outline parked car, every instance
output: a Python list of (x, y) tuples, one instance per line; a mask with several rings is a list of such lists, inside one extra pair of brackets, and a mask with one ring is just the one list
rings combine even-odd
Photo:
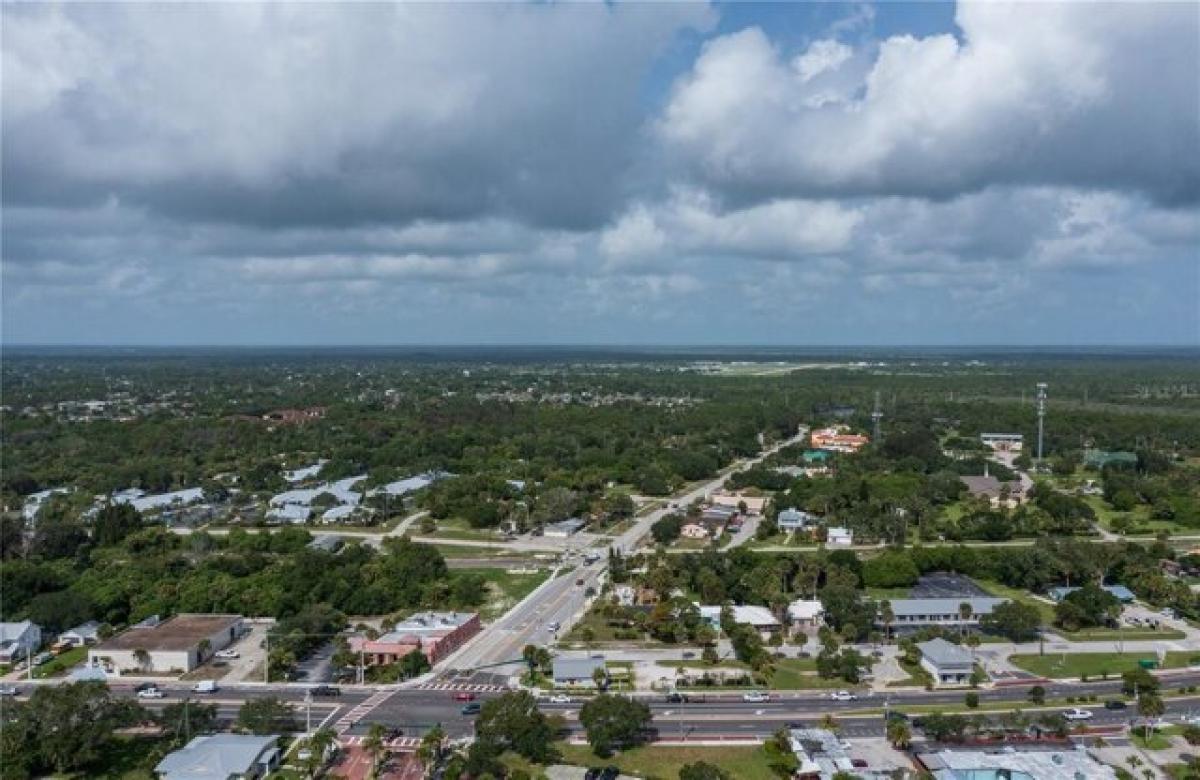
[(165, 698), (165, 693), (160, 689), (156, 687), (150, 687), (136, 692), (136, 697), (140, 699), (160, 699)]
[(481, 710), (481, 704), (477, 702), (471, 702), (461, 707), (461, 714), (466, 715), (477, 715)]
[(859, 758), (851, 758), (851, 763), (854, 768), (866, 768), (870, 765), (867, 760)]
[(330, 685), (316, 685), (310, 691), (312, 696), (340, 696), (341, 692), (338, 687)]
[(1126, 709), (1128, 705), (1125, 701), (1119, 700), (1109, 700), (1104, 703), (1105, 709), (1112, 710), (1119, 710)]
[(215, 657), (219, 659), (231, 660), (232, 659), (237, 659), (241, 656), (238, 651), (233, 649), (224, 649), (226, 650), (221, 650), (215, 653)]
[(555, 704), (567, 704), (571, 703), (571, 698), (564, 694), (556, 694), (549, 697), (548, 702)]
[(465, 691), (462, 691), (455, 693), (454, 698), (457, 701), (466, 702), (475, 701), (476, 696), (473, 692)]
[(1076, 708), (1072, 708), (1063, 713), (1064, 718), (1070, 721), (1079, 721), (1091, 719), (1093, 715), (1092, 711)]
[(14, 697), (18, 695), (18, 690), (15, 686), (9, 685), (0, 685), (0, 697)]
[(36, 655), (33, 660), (34, 665), (37, 666), (43, 665), (55, 659), (54, 653), (47, 652), (43, 652)]
[(742, 699), (744, 702), (755, 703), (770, 702), (770, 695), (768, 692), (758, 691), (743, 693)]
[(618, 777), (620, 773), (619, 769), (615, 766), (610, 765), (602, 768), (595, 767), (588, 769), (584, 776), (585, 780), (614, 780)]
[(835, 701), (844, 702), (852, 701), (858, 698), (856, 694), (843, 690), (830, 693), (830, 698)]

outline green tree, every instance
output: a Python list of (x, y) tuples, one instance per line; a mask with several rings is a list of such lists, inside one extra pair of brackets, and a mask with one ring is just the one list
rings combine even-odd
[(291, 731), (295, 729), (294, 713), (290, 705), (274, 696), (248, 699), (238, 711), (237, 724), (240, 729), (253, 734), (262, 735)]
[(998, 634), (1014, 642), (1029, 641), (1037, 637), (1041, 624), (1041, 616), (1036, 607), (1015, 601), (1006, 601), (997, 605), (990, 614), (982, 616), (980, 620), (981, 626), (986, 631)]
[(418, 676), (431, 668), (427, 657), (418, 649), (414, 649), (402, 657), (399, 662), (400, 670), (403, 677), (407, 679)]
[(964, 702), (966, 707), (970, 709), (976, 709), (979, 705), (979, 694), (973, 690), (965, 694)]
[(372, 757), (371, 776), (377, 777), (386, 755), (386, 746), (384, 742), (386, 731), (385, 727), (379, 723), (372, 723), (363, 741), (363, 748)]
[(436, 764), (441, 757), (446, 735), (443, 729), (438, 725), (429, 730), (423, 737), (416, 753), (418, 759), (427, 775)]
[(1044, 686), (1039, 685), (1035, 685), (1030, 687), (1027, 693), (1027, 698), (1030, 703), (1036, 706), (1044, 705), (1046, 693)]
[(92, 533), (93, 539), (98, 546), (110, 546), (119, 544), (128, 536), (142, 529), (142, 517), (140, 512), (128, 503), (108, 503), (103, 505), (97, 513), (92, 524)]
[(113, 738), (114, 730), (134, 723), (142, 718), (142, 710), (131, 700), (114, 698), (104, 685), (98, 681), (37, 687), (27, 702), (9, 702), (5, 707), (3, 737), (5, 777), (9, 776), (10, 767), (17, 767), (36, 775), (76, 772), (93, 765)]
[(1119, 617), (1121, 607), (1118, 599), (1095, 584), (1089, 583), (1065, 596), (1055, 607), (1056, 623), (1066, 629), (1072, 631), (1094, 626), (1103, 626)]
[(1137, 708), (1140, 715), (1146, 720), (1145, 725), (1144, 738), (1148, 743), (1153, 720), (1161, 717), (1166, 711), (1165, 703), (1157, 693), (1150, 692), (1140, 694), (1137, 703)]
[(176, 746), (183, 745), (194, 736), (212, 731), (215, 727), (217, 720), (217, 705), (199, 703), (185, 700), (168, 704), (161, 709), (154, 718), (171, 737)]
[(545, 763), (556, 755), (553, 747), (554, 731), (548, 719), (538, 708), (536, 699), (528, 691), (518, 691), (504, 694), (483, 704), (479, 715), (476, 720), (476, 739), (488, 741), (499, 747), (501, 752), (508, 748), (536, 763)]
[(912, 731), (909, 723), (899, 718), (889, 719), (886, 730), (887, 739), (896, 749), (906, 749), (912, 741)]
[(590, 700), (580, 709), (579, 718), (586, 731), (588, 741), (596, 755), (608, 756), (614, 747), (636, 744), (641, 740), (643, 730), (650, 724), (651, 716), (649, 708), (645, 703), (623, 696), (603, 694)]

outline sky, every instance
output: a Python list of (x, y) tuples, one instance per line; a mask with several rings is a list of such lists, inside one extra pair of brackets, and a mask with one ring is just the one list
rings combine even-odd
[(526, 4), (2, 4), (0, 59), (2, 226), (0, 339), (7, 344), (1168, 344), (1200, 344), (1200, 3), (552, 3)]

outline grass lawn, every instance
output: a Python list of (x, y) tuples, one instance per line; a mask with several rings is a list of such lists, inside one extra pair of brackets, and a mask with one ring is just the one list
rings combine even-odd
[[(1085, 674), (1091, 677), (1099, 677), (1106, 673), (1112, 678), (1137, 667), (1140, 659), (1158, 660), (1155, 653), (1129, 653), (1124, 654), (1110, 653), (1081, 653), (1071, 654), (1051, 653), (1041, 656), (1034, 654), (1021, 654), (1010, 656), (1009, 660), (1020, 668), (1046, 678), (1078, 678)], [(1194, 652), (1167, 652), (1163, 668), (1182, 668), (1193, 662), (1200, 663), (1200, 651)]]
[(527, 558), (532, 562), (538, 560), (529, 553), (521, 550), (509, 550), (491, 547), (471, 547), (460, 545), (442, 545), (434, 544), (435, 549), (445, 558), (484, 558), (493, 557), (516, 558)]
[(1131, 737), (1131, 742), (1139, 748), (1149, 750), (1161, 750), (1169, 748), (1171, 743), (1167, 735), (1158, 730), (1151, 730), (1149, 740), (1146, 739), (1146, 733), (1144, 728), (1133, 728), (1130, 733)]
[(725, 660), (719, 661), (715, 664), (708, 664), (702, 660), (694, 659), (689, 659), (685, 660), (657, 660), (655, 665), (672, 669), (678, 668), (693, 669), (746, 669), (749, 667), (742, 662), (735, 660)]
[(510, 609), (549, 577), (549, 572), (544, 570), (529, 574), (512, 574), (501, 568), (476, 568), (458, 569), (457, 572), (467, 572), (479, 574), (489, 583), (490, 599), (481, 609), (481, 619), (486, 620), (494, 619)]
[(1102, 628), (1086, 629), (1075, 632), (1068, 632), (1055, 628), (1051, 630), (1071, 641), (1115, 641), (1122, 638), (1127, 641), (1140, 640), (1173, 640), (1185, 638), (1186, 634), (1180, 630), (1169, 628), (1158, 630), (1129, 627), (1123, 627), (1119, 629), (1108, 629)]
[(472, 541), (499, 541), (503, 538), (495, 532), (473, 528), (464, 520), (457, 518), (437, 519), (437, 529), (428, 536), (450, 539)]
[(679, 770), (686, 764), (702, 761), (719, 766), (737, 780), (774, 780), (776, 777), (767, 764), (765, 751), (759, 746), (678, 747), (656, 746), (644, 746), (617, 753), (607, 758), (600, 758), (594, 755), (589, 746), (560, 744), (559, 748), (566, 763), (587, 766), (616, 766), (624, 773), (646, 778), (656, 778), (660, 780), (673, 780), (678, 777)]
[(46, 664), (34, 668), (33, 675), (36, 678), (56, 677), (65, 675), (74, 667), (86, 660), (88, 647), (77, 647), (64, 652)]
[(776, 662), (775, 671), (771, 678), (769, 688), (783, 690), (810, 689), (839, 689), (856, 687), (838, 678), (830, 679), (822, 678), (815, 674), (815, 662), (811, 659), (781, 659)]

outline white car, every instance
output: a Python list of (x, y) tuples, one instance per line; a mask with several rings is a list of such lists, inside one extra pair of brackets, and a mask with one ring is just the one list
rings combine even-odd
[(166, 697), (163, 691), (157, 688), (147, 688), (136, 692), (136, 697), (140, 699), (161, 699)]
[(1094, 714), (1090, 711), (1077, 708), (1073, 708), (1063, 713), (1064, 718), (1071, 721), (1079, 721), (1091, 719)]
[(855, 700), (858, 698), (856, 694), (843, 690), (830, 693), (830, 698), (835, 701), (846, 702)]
[(564, 694), (557, 694), (549, 697), (548, 702), (555, 704), (567, 704), (571, 703), (571, 698)]
[(14, 697), (18, 695), (18, 690), (15, 686), (9, 685), (2, 685), (0, 688), (0, 697)]
[(742, 697), (743, 701), (753, 703), (770, 702), (770, 694), (766, 692), (756, 691), (744, 693)]
[(239, 652), (233, 649), (225, 649), (227, 650), (222, 650), (215, 653), (215, 657), (221, 659), (238, 659), (240, 656)]

